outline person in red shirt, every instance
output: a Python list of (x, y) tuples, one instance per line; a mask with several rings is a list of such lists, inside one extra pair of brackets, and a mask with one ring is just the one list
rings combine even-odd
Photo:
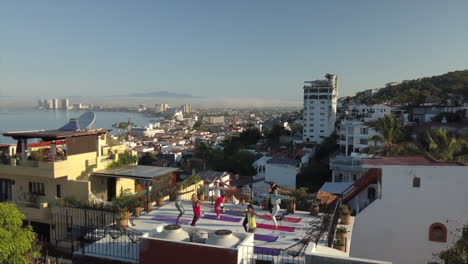
[[(219, 207), (224, 203), (225, 194), (223, 193), (222, 192), (221, 196), (218, 197), (215, 203), (214, 208), (217, 215), (217, 219), (221, 218), (220, 217), (220, 211)], [(224, 210), (223, 207), (222, 209)]]
[(201, 204), (203, 204), (203, 202), (199, 200), (196, 194), (193, 194), (191, 200), (192, 200), (192, 204), (194, 216), (192, 221), (191, 226), (195, 226), (197, 221), (198, 221), (201, 215)]

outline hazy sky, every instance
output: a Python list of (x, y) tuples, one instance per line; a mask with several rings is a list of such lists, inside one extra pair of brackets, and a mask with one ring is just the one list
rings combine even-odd
[(236, 97), (297, 100), (301, 103), (302, 81), (323, 77), (327, 72), (339, 74), (339, 95), (349, 95), (361, 90), (383, 86), (387, 82), (441, 74), (450, 71), (468, 68), (468, 0), (390, 0), (386, 1), (368, 0), (279, 1), (267, 0), (205, 1), (201, 0), (135, 1), (100, 0), (60, 1), (0, 1), (0, 95), (34, 95), (52, 96), (121, 94), (164, 90), (206, 97)]

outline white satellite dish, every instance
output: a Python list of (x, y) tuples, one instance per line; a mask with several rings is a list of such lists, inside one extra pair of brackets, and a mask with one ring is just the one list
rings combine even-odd
[(89, 129), (94, 122), (96, 118), (96, 114), (93, 112), (89, 111), (82, 114), (82, 115), (78, 117), (77, 121), (81, 129)]

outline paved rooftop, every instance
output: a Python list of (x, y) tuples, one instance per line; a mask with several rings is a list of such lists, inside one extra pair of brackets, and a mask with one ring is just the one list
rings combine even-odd
[(107, 177), (118, 177), (138, 179), (150, 179), (164, 175), (179, 170), (178, 168), (166, 167), (149, 166), (135, 165), (127, 165), (112, 169), (106, 169), (95, 171), (92, 175)]

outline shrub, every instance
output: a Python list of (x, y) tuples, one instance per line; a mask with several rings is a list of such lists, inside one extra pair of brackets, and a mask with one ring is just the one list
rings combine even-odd
[(347, 233), (347, 228), (343, 226), (341, 227), (339, 227), (336, 229), (336, 233), (343, 234)]
[(348, 207), (346, 205), (342, 205), (341, 207), (340, 205), (340, 214), (343, 215), (350, 215), (350, 211)]
[(340, 247), (344, 246), (344, 242), (341, 240), (335, 240), (333, 244), (335, 245), (333, 246), (337, 246)]

